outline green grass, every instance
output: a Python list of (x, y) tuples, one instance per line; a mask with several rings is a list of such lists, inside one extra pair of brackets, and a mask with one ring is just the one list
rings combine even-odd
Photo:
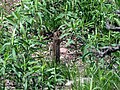
[[(48, 90), (55, 89), (56, 86), (61, 86), (65, 84), (67, 80), (72, 80), (75, 82), (71, 88), (74, 90), (119, 90), (120, 86), (120, 51), (111, 54), (111, 58), (97, 58), (91, 54), (89, 50), (94, 47), (98, 50), (101, 47), (108, 45), (114, 45), (119, 44), (120, 37), (120, 33), (106, 30), (105, 24), (108, 19), (112, 24), (117, 23), (118, 27), (120, 22), (119, 16), (115, 15), (115, 11), (119, 9), (119, 0), (109, 2), (109, 0), (23, 0), (17, 5), (13, 5), (15, 9), (14, 11), (10, 11), (8, 12), (6, 8), (8, 4), (4, 3), (0, 6), (0, 61), (0, 89), (6, 89), (5, 85), (7, 80), (9, 80), (15, 84), (15, 89), (30, 90), (36, 90), (48, 88)], [(56, 65), (46, 58), (44, 52), (48, 50), (48, 45), (49, 40), (44, 40), (45, 37), (40, 33), (47, 32), (53, 32), (57, 29), (60, 29), (62, 32), (61, 39), (68, 39), (68, 43), (76, 43), (72, 37), (78, 38), (77, 44), (82, 42), (83, 46), (76, 48), (83, 52), (83, 56), (79, 57), (83, 59), (84, 66), (85, 64), (84, 72), (80, 73), (77, 65), (67, 66), (61, 63), (60, 65)], [(83, 83), (81, 82), (80, 77), (90, 78), (89, 82)], [(110, 63), (107, 63), (107, 60), (111, 60)], [(99, 62), (96, 65), (96, 59)], [(118, 67), (114, 67), (115, 64)], [(36, 56), (36, 52), (38, 53)]]

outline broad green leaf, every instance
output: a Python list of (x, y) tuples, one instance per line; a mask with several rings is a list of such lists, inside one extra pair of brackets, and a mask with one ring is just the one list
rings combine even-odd
[(42, 20), (42, 15), (39, 11), (38, 13), (39, 19), (42, 26), (43, 21)]
[(120, 20), (116, 18), (113, 19), (116, 21), (116, 22), (119, 27), (120, 25)]
[(28, 71), (24, 76), (24, 78), (26, 78), (34, 73), (34, 71)]
[(20, 30), (23, 35), (23, 37), (26, 37), (26, 29), (25, 31), (24, 27), (20, 21)]
[(35, 6), (37, 12), (38, 10), (38, 0), (35, 0)]
[(17, 59), (15, 48), (12, 48), (12, 55), (14, 60), (18, 60)]
[(56, 20), (61, 19), (66, 15), (62, 14), (59, 14), (55, 19)]
[(14, 42), (15, 34), (16, 29), (17, 28), (13, 29), (12, 37), (11, 41), (13, 46)]
[(9, 43), (5, 43), (2, 47), (0, 51), (4, 51), (6, 47), (10, 46), (12, 44), (8, 42)]
[(28, 65), (37, 64), (39, 62), (37, 61), (28, 61)]
[(27, 89), (28, 87), (28, 82), (26, 77), (25, 82), (23, 85), (24, 86), (24, 90), (29, 90)]
[(15, 19), (18, 19), (17, 13), (16, 12), (12, 12), (12, 16), (13, 15)]

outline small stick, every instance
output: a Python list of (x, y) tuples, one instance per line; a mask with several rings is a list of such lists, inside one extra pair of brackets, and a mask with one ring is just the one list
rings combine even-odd
[(113, 46), (109, 46), (101, 48), (101, 50), (97, 52), (96, 51), (94, 52), (93, 50), (93, 53), (97, 56), (102, 58), (106, 56), (107, 55), (109, 55), (114, 52), (119, 51), (120, 51), (120, 45), (119, 45), (112, 47)]

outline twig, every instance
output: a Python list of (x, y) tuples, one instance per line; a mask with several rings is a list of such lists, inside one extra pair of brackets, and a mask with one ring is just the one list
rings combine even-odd
[(113, 25), (109, 24), (108, 20), (106, 24), (106, 29), (114, 31), (116, 31), (120, 32), (120, 27), (116, 27)]
[[(105, 28), (109, 30), (116, 31), (120, 32), (120, 27), (116, 27), (116, 26), (109, 23), (109, 19), (108, 21), (107, 19), (106, 26)], [(118, 11), (115, 11), (115, 14), (119, 16), (120, 16), (120, 10), (116, 10)]]
[(116, 12), (116, 16), (117, 14), (120, 18), (120, 10), (117, 10)]
[(96, 57), (101, 57), (102, 58), (106, 56), (107, 55), (109, 55), (114, 52), (119, 51), (120, 51), (120, 45), (119, 45), (112, 47), (113, 46), (109, 46), (101, 48), (100, 51), (96, 52), (98, 51), (93, 51), (94, 55), (98, 56)]

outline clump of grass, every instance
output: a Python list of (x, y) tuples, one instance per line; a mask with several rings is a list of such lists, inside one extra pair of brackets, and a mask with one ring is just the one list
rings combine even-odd
[[(91, 54), (87, 55), (89, 52), (88, 48), (94, 47), (98, 49), (102, 46), (120, 43), (119, 42), (120, 36), (118, 32), (106, 31), (105, 26), (106, 20), (110, 20), (113, 24), (117, 18), (117, 22), (119, 22), (118, 16), (113, 13), (119, 8), (118, 4), (112, 4), (106, 0), (88, 0), (90, 1), (82, 0), (71, 0), (73, 1), (67, 0), (41, 0), (43, 1), (35, 0), (23, 0), (16, 6), (14, 6), (15, 10), (8, 12), (3, 8), (0, 7), (1, 12), (0, 13), (0, 71), (0, 85), (1, 89), (6, 89), (6, 80), (13, 82), (14, 89), (25, 89), (23, 90), (33, 89), (37, 90), (42, 89), (54, 89), (58, 85), (63, 85), (67, 79), (74, 81), (73, 90), (89, 90), (96, 89), (109, 90), (114, 89), (119, 90), (120, 79), (119, 74), (120, 65), (119, 61), (120, 53), (116, 52), (112, 54), (111, 61), (109, 64), (112, 68), (106, 67), (106, 59), (101, 58), (97, 58)], [(84, 46), (76, 48), (79, 49), (83, 52), (84, 62), (87, 66), (82, 74), (80, 73), (76, 65), (73, 67), (69, 66), (69, 67), (61, 64), (57, 66), (46, 59), (43, 53), (45, 51), (47, 51), (47, 47), (48, 40), (44, 40), (44, 36), (40, 33), (47, 32), (53, 32), (57, 29), (60, 29), (63, 33), (61, 38), (69, 38), (68, 43), (76, 43), (71, 37), (75, 37), (78, 39), (77, 43), (82, 43)], [(81, 77), (91, 78), (87, 83), (82, 83), (81, 85), (81, 80), (76, 80)], [(96, 60), (100, 60), (96, 66), (95, 62)], [(115, 66), (115, 70), (113, 70), (115, 65), (117, 65), (117, 69)], [(2, 3), (3, 6), (6, 3)]]

